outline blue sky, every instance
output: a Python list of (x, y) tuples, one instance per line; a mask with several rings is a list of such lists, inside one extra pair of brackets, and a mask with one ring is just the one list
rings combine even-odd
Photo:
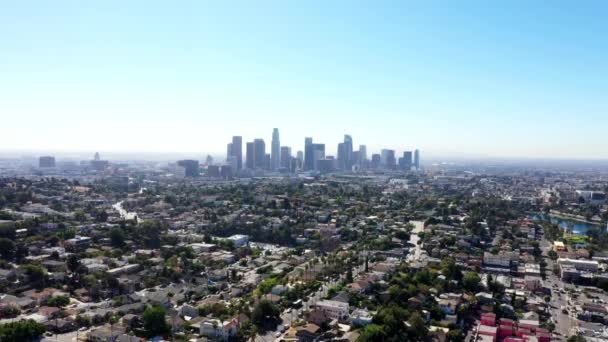
[(568, 2), (496, 1), (258, 1), (5, 1), (0, 4), (0, 80), (1, 150), (94, 151), (223, 152), (232, 135), (243, 135), (246, 142), (260, 136), (269, 143), (273, 126), (280, 128), (282, 143), (302, 150), (305, 135), (327, 144), (331, 154), (344, 133), (352, 134), (355, 145), (364, 144), (372, 151), (387, 147), (403, 150), (417, 147), (431, 155), (608, 159), (608, 3), (601, 1)]

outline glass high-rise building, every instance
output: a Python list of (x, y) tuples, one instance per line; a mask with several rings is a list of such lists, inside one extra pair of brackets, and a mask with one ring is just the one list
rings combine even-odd
[(254, 167), (257, 168), (262, 169), (266, 169), (266, 156), (265, 143), (263, 139), (255, 139), (253, 143), (254, 145)]
[[(242, 141), (242, 137), (240, 136), (233, 136), (232, 139), (232, 156), (236, 157), (237, 164), (236, 171), (241, 170), (243, 167), (242, 159), (243, 155), (242, 147), (243, 147)], [(235, 171), (234, 169), (233, 172)]]
[(271, 145), (271, 169), (273, 170), (277, 170), (280, 166), (280, 141), (278, 128), (274, 128), (273, 131)]
[(283, 168), (290, 168), (291, 164), (292, 155), (291, 154), (291, 148), (286, 146), (282, 146), (280, 152), (280, 167)]
[(246, 168), (249, 169), (254, 169), (255, 167), (255, 154), (254, 143), (252, 142), (247, 142), (246, 147)]
[(347, 170), (351, 170), (353, 165), (353, 141), (351, 136), (349, 135), (344, 135), (344, 169)]
[(310, 137), (306, 137), (305, 140), (304, 162), (304, 169), (305, 171), (309, 171), (314, 169), (314, 152), (313, 139)]

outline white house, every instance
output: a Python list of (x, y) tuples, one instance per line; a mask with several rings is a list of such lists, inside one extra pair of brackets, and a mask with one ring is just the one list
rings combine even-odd
[(348, 317), (349, 311), (349, 304), (344, 302), (329, 300), (323, 300), (316, 303), (316, 308), (324, 312), (328, 318), (340, 320)]
[(235, 319), (228, 321), (223, 322), (218, 319), (206, 319), (200, 323), (200, 335), (210, 338), (214, 339), (218, 339), (227, 340), (231, 337), (236, 335), (238, 330), (238, 321)]

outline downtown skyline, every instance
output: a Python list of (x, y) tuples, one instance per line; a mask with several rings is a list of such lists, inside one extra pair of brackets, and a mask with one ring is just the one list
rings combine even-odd
[[(275, 171), (284, 170), (317, 171), (321, 169), (333, 169), (347, 171), (355, 169), (380, 168), (408, 170), (412, 168), (420, 169), (420, 149), (399, 151), (389, 148), (385, 148), (368, 154), (367, 144), (360, 144), (355, 150), (352, 135), (345, 134), (342, 142), (338, 143), (334, 154), (324, 142), (314, 141), (314, 137), (305, 137), (303, 149), (280, 144), (281, 137), (279, 128), (274, 127), (272, 131), (272, 136), (269, 150), (265, 138), (255, 138), (250, 141), (243, 142), (243, 136), (233, 136), (231, 142), (227, 143), (225, 158), (219, 158), (219, 164), (229, 165), (234, 171), (247, 170), (260, 170)], [(323, 167), (320, 163), (326, 163)]]

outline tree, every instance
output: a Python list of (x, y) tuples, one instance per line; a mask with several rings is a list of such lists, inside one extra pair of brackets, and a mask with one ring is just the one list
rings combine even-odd
[(67, 259), (67, 268), (73, 273), (75, 273), (81, 265), (79, 260), (77, 256), (74, 254), (70, 254), (68, 258)]
[(452, 258), (444, 258), (441, 262), (441, 267), (442, 273), (447, 279), (452, 280), (460, 281), (461, 280), (463, 276), (460, 267), (456, 264), (454, 259)]
[(95, 220), (98, 222), (106, 222), (108, 218), (108, 215), (106, 211), (104, 210), (100, 210), (96, 212), (95, 216)]
[(478, 290), (481, 279), (480, 278), (476, 273), (472, 272), (466, 272), (463, 277), (463, 287), (467, 290), (472, 292), (476, 292)]
[(110, 238), (112, 246), (119, 248), (123, 247), (125, 243), (126, 238), (125, 234), (123, 230), (119, 228), (113, 228), (110, 232)]
[(547, 255), (553, 260), (557, 260), (558, 256), (556, 252), (554, 250), (550, 250)]
[(160, 236), (162, 232), (162, 227), (160, 221), (144, 221), (143, 223), (139, 224), (135, 230), (135, 234), (134, 238), (139, 241), (147, 248), (159, 248), (161, 244)]
[(24, 267), (27, 274), (33, 286), (39, 289), (44, 288), (46, 284), (47, 274), (46, 270), (40, 266), (31, 264), (29, 264)]
[(254, 324), (259, 327), (263, 327), (268, 325), (270, 323), (277, 321), (280, 313), (278, 308), (269, 301), (265, 300), (261, 300), (254, 308), (252, 312), (251, 319)]
[(21, 312), (21, 311), (17, 306), (11, 305), (7, 305), (3, 306), (0, 306), (0, 317), (5, 318), (14, 318), (18, 316)]
[(403, 334), (406, 328), (404, 321), (410, 315), (408, 311), (396, 305), (392, 305), (387, 307), (383, 307), (373, 318), (373, 323), (382, 327), (384, 332), (387, 336), (398, 337), (402, 340), (406, 338)]
[(74, 212), (74, 216), (73, 216), (76, 221), (83, 222), (86, 220), (86, 216), (83, 210), (79, 209)]
[(19, 321), (0, 325), (0, 341), (7, 342), (12, 342), (33, 341), (38, 339), (45, 331), (44, 325), (38, 323), (32, 320), (23, 320)]
[(420, 341), (424, 340), (428, 333), (428, 329), (427, 329), (425, 321), (417, 311), (410, 316), (410, 318), (408, 321), (409, 325), (408, 330), (408, 334), (412, 339), (416, 341)]
[(447, 335), (447, 338), (449, 342), (463, 342), (465, 341), (465, 337), (463, 333), (460, 329), (452, 329), (454, 330), (450, 330)]
[(15, 243), (11, 240), (7, 238), (0, 238), (0, 255), (3, 259), (8, 260), (12, 259), (15, 253), (16, 249)]
[(86, 316), (81, 315), (77, 315), (75, 319), (75, 321), (79, 328), (80, 327), (88, 327), (92, 324), (91, 323), (90, 319)]
[(67, 296), (54, 296), (47, 301), (48, 306), (55, 307), (63, 307), (67, 306), (70, 302), (70, 298)]
[(586, 340), (583, 336), (577, 335), (572, 335), (574, 336), (570, 336), (567, 340), (567, 342), (586, 342)]
[(165, 317), (165, 309), (160, 306), (148, 306), (144, 312), (143, 317), (143, 326), (145, 330), (148, 337), (152, 337), (164, 335), (169, 332), (169, 327), (166, 322)]
[(357, 341), (360, 342), (366, 342), (381, 341), (385, 340), (386, 334), (382, 326), (375, 324), (369, 324), (363, 329)]

